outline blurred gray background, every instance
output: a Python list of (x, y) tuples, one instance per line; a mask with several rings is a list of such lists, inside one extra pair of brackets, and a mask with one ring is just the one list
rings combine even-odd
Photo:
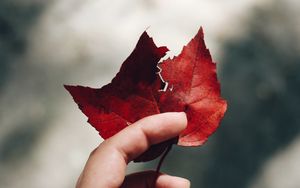
[[(117, 72), (121, 64), (133, 49), (141, 33), (145, 30), (153, 37), (157, 45), (167, 45), (171, 51), (171, 55), (178, 54), (183, 46), (195, 35), (200, 26), (204, 27), (206, 43), (214, 59), (218, 64), (219, 77), (222, 85), (222, 94), (228, 101), (228, 111), (219, 129), (203, 147), (189, 148), (175, 147), (169, 155), (161, 171), (190, 179), (194, 188), (300, 188), (300, 39), (300, 0), (244, 0), (240, 1), (228, 0), (133, 0), (129, 1), (119, 0), (54, 0), (50, 1), (34, 0), (0, 0), (0, 187), (21, 188), (25, 187), (38, 188), (73, 188), (76, 181), (90, 152), (102, 141), (95, 130), (86, 122), (87, 118), (82, 114), (64, 88), (62, 84), (75, 84), (93, 87), (100, 87), (109, 82)], [(157, 161), (144, 164), (130, 164), (129, 172), (156, 167)]]

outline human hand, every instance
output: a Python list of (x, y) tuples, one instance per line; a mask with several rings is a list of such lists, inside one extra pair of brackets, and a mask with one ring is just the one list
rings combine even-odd
[[(140, 172), (125, 176), (127, 164), (148, 149), (151, 145), (159, 143), (177, 136), (181, 131), (185, 129), (187, 125), (187, 121), (185, 113), (181, 112), (171, 112), (169, 113), (164, 113), (151, 116), (139, 120), (103, 142), (92, 152), (86, 164), (84, 169), (77, 182), (76, 188), (149, 188), (153, 186), (153, 182), (157, 175), (155, 171), (150, 171)], [(155, 188), (186, 188), (190, 187), (190, 182), (185, 179), (164, 174), (159, 174), (155, 183)]]

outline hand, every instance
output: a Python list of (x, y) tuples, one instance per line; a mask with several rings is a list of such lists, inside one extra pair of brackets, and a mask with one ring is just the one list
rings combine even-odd
[[(91, 154), (87, 162), (83, 171), (78, 180), (76, 188), (151, 188), (153, 185), (156, 172), (152, 171), (141, 172), (125, 176), (127, 164), (148, 149), (151, 145), (156, 144), (177, 136), (182, 130), (186, 128), (187, 122), (185, 113), (181, 112), (179, 113), (173, 112), (171, 113), (164, 113), (151, 116), (144, 118), (129, 126), (110, 138), (101, 143)], [(155, 185), (156, 188), (187, 188), (191, 186), (188, 180), (163, 174), (160, 174), (156, 180)]]

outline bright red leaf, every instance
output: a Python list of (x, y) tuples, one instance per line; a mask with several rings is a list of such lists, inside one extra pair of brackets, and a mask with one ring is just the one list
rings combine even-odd
[[(178, 141), (178, 145), (187, 146), (198, 146), (203, 144), (207, 139), (217, 128), (226, 110), (227, 104), (220, 96), (220, 85), (217, 79), (216, 72), (216, 64), (212, 62), (209, 51), (205, 46), (202, 27), (196, 35), (183, 50), (179, 56), (164, 61), (158, 65), (161, 70), (161, 75), (167, 83), (163, 83), (158, 73), (157, 65), (160, 59), (165, 55), (168, 50), (166, 47), (157, 47), (145, 31), (140, 38), (137, 45), (131, 54), (122, 65), (120, 70), (110, 84), (106, 85), (99, 89), (79, 86), (64, 86), (70, 93), (81, 110), (88, 118), (88, 122), (99, 131), (99, 134), (105, 139), (109, 138), (127, 126), (142, 118), (147, 116), (164, 112), (177, 111), (185, 111), (188, 118), (188, 126), (180, 135), (178, 139), (173, 139), (157, 145), (153, 146), (146, 152), (134, 161), (146, 161), (154, 159), (163, 153), (168, 145)], [(159, 90), (167, 84), (164, 92)]]

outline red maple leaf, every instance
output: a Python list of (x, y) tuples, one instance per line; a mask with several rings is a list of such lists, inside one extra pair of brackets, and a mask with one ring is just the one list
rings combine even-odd
[[(140, 38), (134, 50), (122, 65), (120, 71), (111, 82), (99, 89), (79, 86), (64, 86), (70, 93), (81, 110), (88, 118), (88, 122), (99, 131), (100, 136), (106, 139), (112, 136), (127, 126), (142, 118), (147, 116), (164, 112), (184, 111), (187, 115), (188, 121), (188, 126), (177, 138), (153, 146), (134, 161), (146, 161), (154, 159), (163, 153), (169, 145), (176, 141), (178, 145), (187, 146), (198, 146), (203, 144), (207, 139), (217, 128), (226, 110), (227, 106), (226, 101), (220, 97), (220, 85), (217, 79), (216, 70), (216, 64), (212, 62), (209, 50), (205, 47), (203, 31), (201, 27), (196, 36), (183, 49), (180, 55), (172, 59), (168, 59), (159, 64), (159, 60), (164, 56), (168, 50), (166, 47), (157, 47), (145, 31)], [(165, 82), (161, 81), (161, 76)], [(157, 73), (160, 69), (160, 75)], [(163, 92), (161, 88), (165, 89)]]

